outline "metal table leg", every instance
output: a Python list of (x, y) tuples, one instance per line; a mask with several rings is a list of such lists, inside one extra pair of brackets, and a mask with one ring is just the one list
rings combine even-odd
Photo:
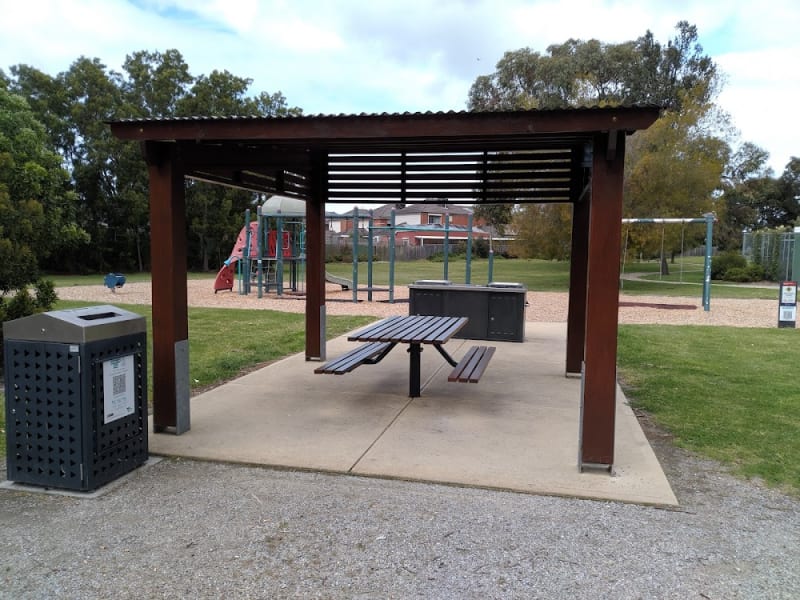
[(410, 356), (409, 394), (411, 398), (420, 397), (420, 381), (421, 377), (420, 372), (420, 355), (422, 351), (421, 345), (418, 343), (410, 343), (408, 351)]

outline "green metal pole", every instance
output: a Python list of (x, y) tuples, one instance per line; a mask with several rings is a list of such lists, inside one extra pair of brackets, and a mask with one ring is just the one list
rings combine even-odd
[(369, 210), (369, 221), (368, 230), (369, 236), (367, 248), (367, 257), (368, 265), (367, 263), (368, 275), (368, 302), (373, 300), (372, 294), (373, 282), (373, 247), (374, 243), (373, 238), (373, 228), (374, 224), (373, 217), (373, 211)]
[(353, 287), (352, 292), (353, 298), (353, 302), (357, 303), (358, 299), (357, 295), (358, 285), (358, 253), (359, 239), (358, 232), (359, 210), (357, 206), (354, 209), (352, 233), (352, 277)]
[(262, 291), (263, 279), (263, 268), (262, 264), (264, 255), (264, 246), (263, 241), (264, 231), (263, 227), (262, 206), (258, 204), (257, 209), (257, 239), (258, 245), (257, 268), (257, 297), (262, 299), (263, 295)]
[(276, 288), (278, 296), (282, 296), (283, 292), (283, 221), (280, 210), (277, 211), (276, 226), (276, 245), (275, 249), (276, 253)]
[(444, 248), (443, 246), (444, 254), (443, 277), (444, 281), (449, 279), (449, 266), (448, 262), (449, 258), (449, 211), (445, 211), (444, 218)]
[(493, 270), (494, 254), (491, 234), (489, 240), (490, 249), (489, 247), (488, 264), (488, 271), (487, 280), (488, 278), (487, 284), (493, 282)]
[(251, 240), (250, 217), (250, 209), (246, 209), (245, 214), (245, 246), (243, 250), (242, 271), (242, 285), (240, 289), (240, 294), (247, 295), (250, 290), (250, 248)]
[(714, 215), (710, 213), (704, 215), (706, 223), (706, 239), (705, 256), (704, 269), (703, 292), (703, 299), (702, 297), (704, 311), (710, 311), (710, 297), (711, 275), (711, 263), (712, 247), (713, 229)]
[(793, 255), (791, 277), (793, 281), (797, 282), (800, 277), (800, 227), (795, 227), (793, 234)]
[(466, 265), (465, 284), (471, 284), (471, 267), (472, 249), (473, 227), (473, 216), (471, 212), (468, 216), (468, 228), (466, 252)]
[(389, 242), (389, 302), (394, 304), (394, 292), (395, 270), (395, 244), (396, 222), (396, 216), (395, 209), (391, 209), (390, 215)]

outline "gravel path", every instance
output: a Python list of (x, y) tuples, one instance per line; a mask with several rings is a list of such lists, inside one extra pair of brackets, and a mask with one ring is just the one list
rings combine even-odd
[(682, 505), (678, 510), (374, 479), (264, 469), (235, 465), (169, 460), (134, 472), (125, 483), (96, 500), (0, 491), (0, 598), (449, 598), (682, 599), (797, 599), (800, 595), (797, 567), (800, 557), (800, 503), (788, 497), (730, 477), (717, 465), (674, 450), (666, 469)]
[[(643, 418), (642, 423), (682, 506), (677, 510), (434, 485), (169, 459), (134, 472), (119, 486), (97, 499), (75, 498), (0, 490), (0, 598), (517, 598), (800, 599), (800, 500), (730, 476), (723, 467), (680, 450)], [(716, 324), (723, 324), (723, 312), (735, 325), (774, 326), (774, 303), (769, 303), (769, 323), (746, 301), (711, 301)], [(562, 301), (559, 294), (533, 294), (529, 318), (547, 320), (565, 312), (565, 306), (544, 306), (547, 299)], [(123, 303), (150, 292), (137, 283), (104, 300)], [(201, 296), (203, 304), (252, 303), (254, 299), (212, 294)], [(650, 309), (651, 313), (682, 322), (701, 311)], [(352, 303), (328, 303), (329, 314), (343, 307), (353, 310)], [(622, 321), (640, 317), (621, 309)], [(367, 303), (355, 305), (362, 315)]]

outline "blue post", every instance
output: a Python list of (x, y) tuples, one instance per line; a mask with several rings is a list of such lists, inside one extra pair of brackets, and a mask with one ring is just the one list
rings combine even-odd
[(359, 239), (358, 232), (359, 210), (357, 206), (353, 210), (354, 212), (352, 234), (352, 290), (353, 302), (357, 303), (358, 299), (357, 295), (358, 289), (358, 253)]
[(389, 302), (394, 304), (394, 292), (395, 270), (395, 250), (396, 216), (395, 209), (391, 209), (390, 216), (389, 243)]
[(471, 281), (471, 266), (472, 248), (473, 226), (473, 215), (471, 212), (468, 216), (468, 229), (466, 251), (466, 260), (465, 283), (470, 285)]
[(444, 281), (449, 279), (449, 266), (448, 262), (449, 256), (449, 211), (446, 210), (444, 216), (444, 243), (443, 248), (444, 254), (443, 277)]
[(704, 311), (710, 311), (710, 297), (711, 275), (711, 266), (712, 244), (713, 228), (714, 216), (711, 212), (704, 215), (706, 224), (706, 242), (704, 268), (703, 293), (703, 299), (702, 297)]

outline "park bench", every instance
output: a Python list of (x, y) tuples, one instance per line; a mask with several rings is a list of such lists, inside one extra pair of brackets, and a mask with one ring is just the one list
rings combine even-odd
[(395, 344), (391, 342), (370, 342), (359, 346), (352, 350), (321, 366), (314, 371), (315, 374), (334, 374), (341, 375), (352, 371), (362, 364), (376, 364), (382, 360), (389, 351), (393, 348)]
[(448, 377), (448, 382), (477, 383), (481, 378), (495, 351), (495, 347), (491, 346), (472, 346), (454, 368)]
[(421, 345), (431, 344), (454, 369), (447, 379), (451, 382), (463, 382), (478, 383), (495, 351), (495, 347), (485, 346), (473, 346), (458, 363), (447, 352), (442, 346), (469, 321), (466, 317), (413, 316), (391, 317), (369, 326), (354, 335), (348, 336), (348, 340), (366, 342), (356, 348), (328, 362), (313, 371), (317, 374), (335, 374), (339, 375), (351, 372), (363, 364), (377, 364), (399, 343), (409, 343), (410, 368), (409, 373), (409, 397), (419, 397), (421, 386), (420, 361)]

